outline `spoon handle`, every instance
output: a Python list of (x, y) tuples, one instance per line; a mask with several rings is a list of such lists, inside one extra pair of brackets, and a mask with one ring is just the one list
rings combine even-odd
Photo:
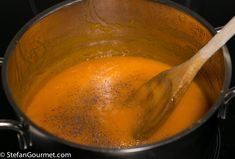
[(218, 33), (202, 48), (198, 51), (199, 56), (205, 61), (206, 61), (229, 40), (235, 33), (235, 15), (222, 29), (219, 33)]

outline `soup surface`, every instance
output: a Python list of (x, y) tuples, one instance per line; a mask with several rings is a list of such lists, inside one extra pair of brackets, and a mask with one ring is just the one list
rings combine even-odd
[(127, 102), (131, 95), (144, 83), (160, 72), (170, 68), (172, 66), (156, 61), (141, 57), (133, 57), (129, 56), (121, 57), (116, 56), (105, 58), (89, 60), (76, 65), (63, 71), (52, 78), (38, 91), (29, 105), (26, 114), (30, 118), (40, 127), (57, 136), (72, 142), (87, 145), (103, 147), (113, 147), (118, 148), (134, 146), (145, 143), (149, 143), (164, 139), (173, 135), (191, 126), (201, 118), (207, 111), (209, 107), (209, 103), (204, 93), (197, 83), (193, 82), (189, 89), (167, 121), (149, 138), (144, 141), (136, 141), (133, 137), (133, 130), (136, 125), (139, 113), (142, 106), (132, 105), (128, 105)]

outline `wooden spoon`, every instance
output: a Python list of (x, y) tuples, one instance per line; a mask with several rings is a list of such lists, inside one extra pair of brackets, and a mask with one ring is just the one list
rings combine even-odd
[(155, 76), (149, 81), (140, 87), (134, 96), (134, 102), (139, 104), (143, 107), (143, 111), (140, 116), (137, 122), (137, 126), (133, 133), (134, 138), (138, 140), (142, 140), (147, 138), (160, 127), (169, 116), (176, 105), (185, 93), (188, 88), (189, 88), (190, 84), (198, 72), (208, 59), (228, 41), (235, 33), (235, 16), (223, 27), (223, 29), (218, 33), (202, 48), (191, 58), (185, 62), (179, 65), (161, 73)]

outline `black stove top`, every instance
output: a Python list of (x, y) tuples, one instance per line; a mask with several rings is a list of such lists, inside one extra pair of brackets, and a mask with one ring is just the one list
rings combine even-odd
[[(10, 41), (16, 33), (23, 25), (37, 14), (43, 10), (57, 3), (64, 1), (65, 0), (52, 0), (48, 1), (36, 0), (1, 0), (0, 3), (0, 57), (4, 55), (5, 50)], [(205, 0), (201, 1), (197, 0), (173, 0), (191, 9), (196, 12), (203, 17), (215, 27), (223, 26), (231, 17), (235, 15), (235, 0)], [(231, 100), (227, 118), (226, 120), (221, 120), (216, 141), (214, 146), (215, 152), (214, 158), (217, 158), (219, 155), (219, 159), (231, 159), (235, 158), (235, 131), (234, 127), (235, 123), (235, 101)], [(0, 153), (1, 149), (16, 150), (18, 147), (16, 134), (13, 132), (2, 130), (0, 132)], [(7, 101), (2, 89), (2, 87), (0, 84), (0, 119), (15, 119), (14, 111), (12, 110)], [(235, 38), (231, 39), (227, 45), (229, 49), (233, 63), (235, 63)], [(235, 75), (233, 75), (231, 86), (235, 86)]]

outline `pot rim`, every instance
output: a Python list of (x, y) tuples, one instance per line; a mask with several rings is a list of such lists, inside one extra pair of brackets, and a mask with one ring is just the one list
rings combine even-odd
[[(223, 88), (219, 97), (211, 108), (204, 117), (190, 127), (175, 135), (169, 138), (151, 143), (149, 144), (145, 144), (138, 146), (127, 148), (104, 148), (73, 143), (65, 140), (54, 135), (44, 130), (32, 122), (19, 108), (14, 100), (9, 88), (7, 80), (7, 66), (8, 60), (10, 56), (18, 41), (21, 37), (28, 29), (39, 21), (51, 14), (65, 7), (78, 3), (82, 2), (84, 0), (68, 0), (61, 3), (55, 5), (45, 10), (37, 15), (22, 27), (11, 41), (5, 53), (4, 57), (4, 61), (2, 67), (2, 82), (4, 90), (8, 100), (19, 118), (21, 118), (33, 128), (43, 134), (49, 139), (75, 148), (82, 149), (90, 151), (98, 152), (102, 152), (115, 154), (126, 153), (138, 152), (147, 150), (159, 147), (176, 141), (186, 136), (194, 131), (204, 124), (218, 109), (220, 105), (224, 100), (224, 96), (229, 87), (231, 81), (232, 73), (232, 65), (230, 55), (226, 46), (222, 47), (225, 67), (225, 77), (223, 85)], [(185, 7), (172, 1), (168, 0), (151, 0), (154, 2), (166, 5), (181, 11), (190, 16), (191, 16), (199, 22), (205, 27), (214, 35), (216, 32), (212, 26), (209, 23), (196, 13)]]

